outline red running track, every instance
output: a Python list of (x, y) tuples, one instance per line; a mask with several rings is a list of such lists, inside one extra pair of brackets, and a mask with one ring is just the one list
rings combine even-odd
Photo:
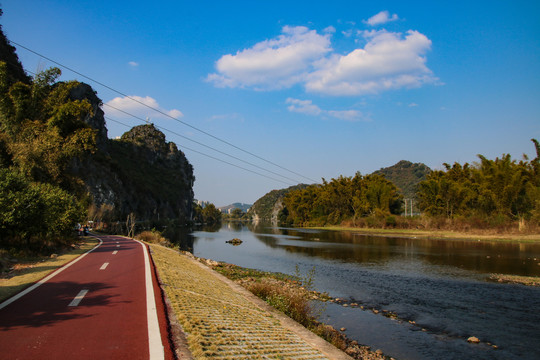
[[(103, 243), (85, 256), (35, 289), (6, 306), (0, 309), (0, 359), (9, 359), (170, 359), (174, 357), (169, 345), (164, 307), (153, 269), (151, 270), (160, 327), (151, 329), (150, 337), (154, 337), (153, 351), (149, 344), (149, 324), (147, 312), (147, 300), (145, 280), (145, 267), (144, 252), (148, 250), (138, 242), (121, 237), (109, 236), (101, 236)], [(84, 295), (78, 304), (76, 299), (78, 295)], [(156, 338), (159, 344), (156, 348)]]

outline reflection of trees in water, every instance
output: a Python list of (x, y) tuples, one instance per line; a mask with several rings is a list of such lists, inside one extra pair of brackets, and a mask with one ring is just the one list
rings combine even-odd
[[(333, 260), (342, 260), (361, 263), (384, 263), (392, 260), (415, 259), (439, 266), (450, 266), (466, 270), (488, 273), (499, 273), (529, 276), (540, 276), (540, 267), (534, 259), (540, 252), (540, 244), (531, 244), (464, 240), (422, 239), (364, 235), (352, 232), (347, 232), (286, 228), (275, 228), (260, 226), (256, 226), (251, 229), (254, 233), (255, 237), (269, 247), (286, 249), (286, 252)], [(306, 245), (305, 241), (311, 242)]]
[(245, 227), (243, 222), (235, 221), (229, 221), (225, 223), (225, 225), (229, 230), (236, 231), (240, 231)]
[(169, 240), (172, 244), (178, 245), (181, 250), (186, 251), (193, 252), (193, 246), (195, 238), (192, 234), (193, 230), (189, 228), (183, 227), (167, 227), (163, 232), (163, 236)]

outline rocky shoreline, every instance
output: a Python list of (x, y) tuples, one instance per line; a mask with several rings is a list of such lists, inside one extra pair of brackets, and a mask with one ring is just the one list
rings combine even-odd
[[(236, 265), (202, 258), (198, 258), (199, 261), (233, 280), (244, 288), (248, 289), (255, 283), (263, 279), (274, 282), (278, 286), (302, 293), (311, 301), (330, 302), (341, 304), (342, 306), (361, 307), (361, 305), (338, 298), (332, 298), (328, 294), (319, 292), (311, 289), (306, 289), (300, 280), (288, 275), (279, 273), (266, 272), (243, 268)], [(324, 333), (326, 339), (331, 338), (334, 345), (351, 357), (355, 359), (374, 360), (395, 360), (385, 355), (381, 349), (372, 350), (370, 346), (361, 344), (357, 341), (349, 338), (344, 334), (345, 328), (337, 329), (331, 326), (319, 322), (315, 322), (319, 331)], [(235, 275), (230, 277), (224, 269), (235, 269)], [(248, 275), (244, 276), (237, 274), (245, 270)]]
[(520, 276), (513, 275), (497, 274), (491, 274), (488, 280), (495, 281), (501, 283), (519, 284), (527, 286), (540, 286), (540, 277)]

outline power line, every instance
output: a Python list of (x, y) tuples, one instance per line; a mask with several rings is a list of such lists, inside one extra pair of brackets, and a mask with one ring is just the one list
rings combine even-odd
[[(201, 152), (197, 150), (195, 150), (183, 145), (181, 148), (186, 149), (199, 154), (210, 158), (238, 168), (252, 173), (272, 180), (283, 183), (287, 185), (294, 185), (284, 181), (271, 177), (243, 167), (215, 157)], [(104, 117), (104, 118), (111, 121), (118, 123), (129, 128), (132, 127), (119, 121), (111, 118), (107, 116)]]
[[(299, 181), (280, 174), (257, 165), (222, 151), (190, 138), (180, 134), (172, 130), (168, 129), (164, 127), (155, 125), (156, 127), (173, 134), (177, 136), (192, 142), (209, 149), (219, 153), (225, 155), (238, 161), (242, 162), (259, 169), (281, 177), (294, 182), (299, 183)], [(145, 122), (148, 120), (132, 114), (108, 104), (104, 104), (104, 105), (127, 115)]]
[(269, 160), (263, 158), (249, 151), (243, 149), (229, 142), (211, 134), (192, 125), (178, 119), (159, 109), (155, 108), (140, 101), (105, 84), (81, 73), (69, 67), (43, 55), (25, 46), (11, 40), (10, 43), (14, 44), (32, 53), (56, 64), (68, 70), (116, 93), (137, 103), (155, 111), (184, 125), (189, 127), (212, 138), (250, 155), (281, 169), (316, 183), (317, 181), (296, 172), (288, 169)]
[[(263, 170), (274, 174), (297, 183), (298, 181), (264, 168), (241, 159), (199, 142), (177, 133), (176, 132), (154, 124), (156, 128), (169, 132), (175, 135), (210, 149), (219, 153)], [(201, 152), (190, 148), (182, 144), (182, 148), (183, 148), (210, 158), (227, 164), (238, 168), (275, 181), (283, 183), (290, 186), (295, 184), (290, 183), (265, 175), (226, 161)], [(113, 109), (123, 113), (127, 115), (145, 122), (148, 122), (147, 119), (143, 119), (140, 117), (117, 108), (113, 106), (108, 104), (103, 104)], [(104, 116), (105, 119), (112, 121), (127, 127), (131, 129), (131, 126), (117, 120), (111, 118), (107, 116)], [(35, 76), (38, 74), (30, 70), (25, 70)]]

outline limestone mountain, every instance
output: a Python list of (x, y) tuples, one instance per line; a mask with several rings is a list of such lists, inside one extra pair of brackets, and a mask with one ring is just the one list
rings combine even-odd
[(90, 158), (78, 172), (85, 184), (93, 200), (94, 214), (104, 213), (103, 209), (111, 209), (115, 216), (122, 219), (132, 212), (136, 214), (137, 219), (147, 220), (178, 219), (182, 224), (191, 218), (193, 198), (193, 183), (195, 179), (193, 173), (193, 168), (184, 155), (174, 143), (166, 141), (164, 134), (150, 124), (137, 126), (124, 134), (117, 140), (108, 140), (106, 150), (98, 153)]
[(250, 204), (238, 203), (234, 203), (226, 206), (218, 207), (218, 211), (219, 210), (222, 212), (226, 213), (230, 210), (236, 209), (240, 209), (242, 212), (246, 212), (250, 209), (252, 205)]
[(305, 188), (309, 185), (303, 184), (299, 184), (285, 189), (273, 190), (269, 192), (255, 202), (248, 212), (254, 221), (270, 222), (274, 224), (278, 222), (279, 213), (283, 208), (283, 199), (288, 192)]
[(418, 184), (427, 178), (425, 177), (432, 171), (429, 167), (422, 163), (414, 163), (404, 160), (402, 160), (392, 166), (383, 168), (374, 172), (374, 174), (380, 174), (384, 175), (386, 179), (394, 183), (398, 188), (404, 197), (404, 198), (415, 199)]
[(174, 143), (166, 141), (165, 135), (152, 124), (136, 126), (117, 140), (109, 139), (101, 100), (90, 85), (74, 81), (56, 81), (62, 72), (57, 68), (48, 69), (32, 77), (28, 76), (21, 64), (13, 46), (9, 43), (0, 26), (0, 165), (14, 173), (22, 173), (29, 181), (57, 186), (75, 196), (81, 204), (89, 208), (89, 217), (111, 221), (125, 221), (129, 213), (134, 213), (137, 220), (177, 219), (181, 224), (191, 219), (192, 212), (194, 175), (192, 165)]

